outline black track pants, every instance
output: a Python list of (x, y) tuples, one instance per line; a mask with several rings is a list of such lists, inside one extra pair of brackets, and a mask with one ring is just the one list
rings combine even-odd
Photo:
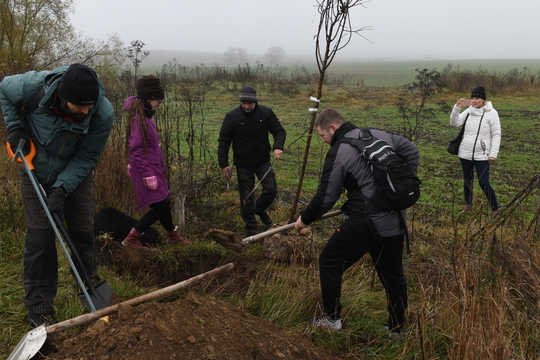
[(403, 324), (405, 319), (405, 311), (407, 307), (407, 291), (402, 262), (404, 235), (384, 238), (376, 238), (372, 236), (365, 222), (361, 219), (354, 220), (348, 219), (336, 230), (319, 256), (320, 276), (324, 309), (325, 314), (331, 318), (341, 318), (341, 285), (343, 273), (367, 253), (369, 252), (379, 277), (386, 291), (387, 296), (389, 317), (388, 321), (391, 328), (397, 327)]

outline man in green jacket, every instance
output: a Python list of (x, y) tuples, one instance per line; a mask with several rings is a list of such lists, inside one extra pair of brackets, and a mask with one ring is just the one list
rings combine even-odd
[[(36, 146), (36, 154), (32, 162), (35, 168), (34, 172), (49, 197), (48, 208), (51, 213), (56, 213), (67, 225), (69, 234), (88, 274), (97, 281), (97, 264), (95, 259), (93, 223), (94, 219), (93, 182), (92, 171), (96, 166), (107, 141), (113, 124), (113, 108), (105, 96), (104, 87), (93, 70), (82, 64), (74, 64), (49, 71), (33, 72), (6, 77), (0, 84), (0, 101), (8, 133), (8, 152), (15, 153), (20, 140), (30, 138)], [(19, 174), (25, 212), (26, 227), (23, 284), (25, 291), (23, 301), (28, 311), (27, 321), (32, 327), (54, 321), (54, 300), (57, 291), (58, 267), (54, 231), (45, 214), (27, 173), (20, 167)]]

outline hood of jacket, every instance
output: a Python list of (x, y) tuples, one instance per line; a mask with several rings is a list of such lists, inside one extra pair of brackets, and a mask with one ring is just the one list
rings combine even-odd
[(138, 97), (134, 96), (130, 96), (132, 97), (127, 98), (124, 104), (124, 111), (126, 111), (127, 112), (131, 103)]
[(483, 107), (477, 108), (471, 106), (468, 108), (468, 112), (472, 115), (483, 115), (481, 114), (485, 111), (486, 113), (490, 111), (494, 110), (493, 106), (491, 102), (492, 101), (487, 101)]

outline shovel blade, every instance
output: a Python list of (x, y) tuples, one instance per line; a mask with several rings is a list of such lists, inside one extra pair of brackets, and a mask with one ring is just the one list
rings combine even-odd
[[(99, 284), (94, 287), (94, 289), (90, 289), (88, 292), (90, 299), (96, 310), (99, 310), (104, 308), (110, 306), (110, 301), (111, 297), (115, 292), (110, 286), (109, 284), (102, 280)], [(79, 298), (87, 308), (91, 310), (91, 306), (88, 300), (82, 292), (80, 295), (79, 293)]]
[(226, 248), (240, 253), (246, 251), (245, 246), (239, 236), (235, 233), (230, 231), (217, 229), (210, 229), (205, 235), (211, 236), (213, 240)]
[(37, 327), (29, 332), (22, 338), (13, 351), (7, 359), (8, 360), (27, 360), (34, 356), (38, 352), (45, 342), (47, 337), (47, 333), (45, 324), (44, 324)]

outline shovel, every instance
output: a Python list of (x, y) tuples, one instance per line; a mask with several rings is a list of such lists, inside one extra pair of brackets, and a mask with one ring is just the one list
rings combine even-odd
[[(90, 311), (94, 312), (99, 309), (109, 306), (111, 297), (114, 291), (105, 281), (100, 282), (98, 285), (94, 286), (74, 245), (58, 214), (51, 214), (48, 209), (47, 202), (47, 196), (44, 190), (33, 171), (32, 159), (36, 152), (34, 142), (29, 138), (30, 146), (30, 153), (25, 157), (22, 149), (24, 148), (26, 140), (21, 140), (12, 161), (21, 162), (30, 179), (35, 190), (39, 198), (45, 213), (68, 260), (73, 273), (84, 294), (78, 296), (83, 303)], [(71, 257), (63, 239), (66, 241), (78, 265), (86, 283), (86, 287)], [(63, 237), (60, 234), (59, 229), (61, 230)]]
[[(238, 252), (245, 252), (245, 244), (250, 244), (262, 238), (291, 229), (295, 227), (295, 222), (268, 230), (264, 232), (241, 239), (240, 236), (233, 232), (225, 230), (213, 229), (210, 230), (206, 233), (211, 236), (214, 241), (231, 250)], [(341, 211), (337, 210), (332, 212), (327, 213), (321, 216), (318, 220), (321, 220), (341, 214)]]
[(213, 277), (230, 271), (234, 268), (234, 264), (230, 263), (162, 289), (98, 310), (92, 313), (88, 313), (50, 326), (41, 325), (30, 331), (23, 337), (10, 355), (6, 360), (27, 360), (34, 356), (41, 348), (45, 342), (48, 334), (52, 334), (97, 320), (115, 312), (122, 306), (133, 306), (168, 295), (176, 291), (187, 288), (207, 278)]

